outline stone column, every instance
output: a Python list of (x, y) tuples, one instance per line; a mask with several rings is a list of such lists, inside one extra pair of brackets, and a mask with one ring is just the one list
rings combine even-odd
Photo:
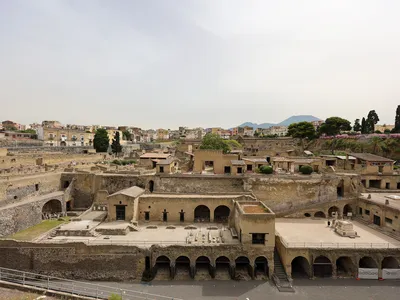
[(230, 263), (230, 271), (231, 279), (234, 279), (236, 275), (236, 272), (235, 263)]
[(379, 266), (378, 271), (378, 278), (381, 279), (383, 274), (383, 272), (381, 266)]
[(367, 178), (366, 180), (365, 187), (368, 188), (370, 187), (370, 182)]
[(337, 268), (336, 264), (332, 264), (332, 277), (333, 279), (337, 279)]
[(194, 264), (190, 264), (190, 276), (193, 280), (196, 274), (196, 270), (197, 272), (196, 267), (196, 265)]
[(170, 267), (170, 275), (171, 279), (174, 279), (176, 273), (176, 269), (175, 262), (171, 262)]
[(211, 264), (210, 265), (210, 274), (212, 279), (214, 279), (216, 275), (216, 266)]

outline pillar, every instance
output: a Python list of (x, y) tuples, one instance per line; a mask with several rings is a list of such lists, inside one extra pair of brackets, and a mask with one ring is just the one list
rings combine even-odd
[(336, 263), (332, 263), (332, 277), (333, 279), (337, 279), (337, 268)]
[(381, 279), (383, 274), (383, 272), (381, 266), (381, 264), (378, 268), (378, 278)]
[(231, 264), (233, 263), (230, 263), (230, 271), (231, 279), (235, 279), (236, 275), (236, 267), (235, 263)]
[(196, 265), (194, 264), (190, 264), (190, 276), (193, 280), (196, 274)]
[(174, 279), (176, 272), (176, 268), (175, 263), (172, 263), (171, 261), (170, 268), (170, 275), (171, 279)]
[[(269, 260), (268, 263), (269, 272), (268, 273), (269, 276), (267, 277), (271, 278), (274, 273), (274, 267), (273, 260)], [(288, 276), (292, 273), (289, 274), (286, 270), (286, 268), (284, 265), (284, 268)]]
[(216, 266), (211, 264), (210, 267), (210, 274), (212, 279), (214, 279), (216, 274)]
[(365, 185), (367, 185), (364, 187), (369, 188), (370, 186), (370, 182), (367, 178), (366, 181)]

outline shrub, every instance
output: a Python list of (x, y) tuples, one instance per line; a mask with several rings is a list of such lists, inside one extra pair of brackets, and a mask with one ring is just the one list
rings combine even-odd
[(272, 174), (273, 172), (273, 168), (270, 166), (261, 166), (259, 169), (260, 172), (264, 174)]
[(307, 165), (303, 166), (301, 166), (299, 170), (302, 174), (307, 175), (311, 174), (313, 172), (313, 168), (311, 166)]
[(107, 299), (110, 300), (122, 300), (122, 297), (119, 295), (115, 294), (111, 294), (109, 298)]
[(120, 161), (116, 159), (111, 162), (114, 164), (121, 165), (121, 161)]

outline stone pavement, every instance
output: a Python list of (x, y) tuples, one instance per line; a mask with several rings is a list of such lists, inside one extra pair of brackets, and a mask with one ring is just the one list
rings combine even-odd
[(109, 286), (114, 286), (118, 288), (126, 288), (161, 295), (181, 298), (185, 300), (254, 300), (277, 299), (314, 300), (376, 300), (374, 299), (396, 300), (400, 300), (400, 281), (384, 281), (370, 280), (358, 281), (354, 279), (321, 279), (313, 280), (303, 279), (294, 281), (296, 293), (280, 293), (272, 283), (261, 281), (217, 281), (213, 280), (209, 281), (166, 281), (152, 282), (148, 284), (132, 283), (121, 283), (105, 282), (99, 283)]

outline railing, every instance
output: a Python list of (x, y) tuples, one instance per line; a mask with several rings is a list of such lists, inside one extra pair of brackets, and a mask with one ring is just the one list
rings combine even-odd
[(157, 300), (182, 300), (182, 299), (160, 295), (153, 294), (132, 290), (85, 282), (70, 280), (33, 273), (10, 269), (0, 267), (0, 281), (8, 282), (25, 286), (37, 288), (41, 290), (56, 292), (60, 292), (78, 296), (86, 297), (94, 299), (108, 299), (113, 294), (119, 295), (122, 300), (134, 300), (138, 299)]
[(123, 240), (99, 239), (74, 239), (67, 238), (63, 239), (44, 239), (39, 242), (44, 243), (58, 243), (62, 244), (69, 243), (84, 243), (88, 245), (108, 245), (131, 246), (137, 246), (150, 247), (153, 245), (167, 246), (174, 245), (179, 245), (188, 246), (199, 245), (199, 244), (207, 246), (208, 245), (214, 245), (221, 244), (223, 245), (238, 244), (238, 242), (230, 242), (232, 241), (221, 243), (206, 243), (196, 242), (189, 243), (185, 241), (127, 241)]
[(384, 243), (340, 243), (318, 242), (290, 242), (282, 241), (285, 247), (288, 248), (334, 248), (363, 249), (400, 249), (400, 244)]

